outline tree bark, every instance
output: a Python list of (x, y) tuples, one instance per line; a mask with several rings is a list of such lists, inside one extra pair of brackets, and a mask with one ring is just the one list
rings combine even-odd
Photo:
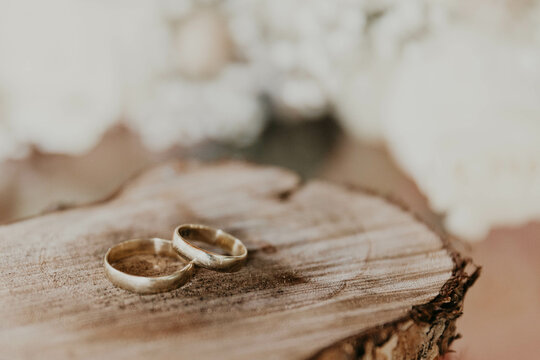
[[(396, 203), (377, 195), (320, 181), (302, 183), (296, 175), (283, 169), (232, 162), (205, 164), (184, 162), (167, 164), (146, 171), (106, 200), (85, 206), (53, 212), (0, 227), (0, 347), (2, 355), (12, 358), (106, 358), (287, 359), (432, 359), (446, 352), (456, 336), (455, 320), (461, 313), (463, 296), (480, 272), (450, 247), (449, 243)], [(102, 266), (103, 256), (108, 248), (121, 241), (137, 237), (171, 237), (173, 228), (182, 223), (202, 223), (221, 228), (240, 238), (249, 249), (248, 261), (242, 269), (233, 273), (220, 273), (198, 268), (190, 283), (172, 292), (153, 295), (137, 295), (115, 287), (105, 277)], [(141, 259), (131, 265), (130, 271), (156, 270), (152, 259)]]

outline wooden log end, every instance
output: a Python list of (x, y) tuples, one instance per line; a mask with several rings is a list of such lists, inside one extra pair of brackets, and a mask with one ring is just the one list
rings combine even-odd
[[(128, 358), (267, 359), (434, 359), (446, 352), (457, 337), (455, 321), (461, 314), (464, 295), (481, 271), (451, 247), (450, 243), (396, 203), (374, 194), (321, 181), (302, 183), (297, 175), (280, 168), (225, 161), (209, 164), (190, 162), (170, 163), (145, 171), (107, 199), (93, 204), (55, 211), (39, 216), (0, 226), (0, 307), (0, 349), (8, 358)], [(250, 251), (245, 266), (235, 273), (219, 273), (200, 268), (189, 283), (174, 291), (152, 295), (139, 295), (114, 287), (104, 276), (102, 262), (106, 249), (121, 241), (136, 237), (169, 237), (179, 223), (201, 223), (221, 228), (242, 240)], [(153, 260), (140, 259), (129, 265), (148, 267)]]

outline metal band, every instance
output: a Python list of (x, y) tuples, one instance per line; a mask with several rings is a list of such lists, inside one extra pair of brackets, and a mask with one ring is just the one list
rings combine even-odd
[[(208, 226), (193, 224), (184, 224), (175, 229), (173, 237), (173, 247), (180, 255), (188, 259), (197, 265), (208, 269), (217, 270), (234, 270), (242, 264), (246, 258), (248, 251), (244, 244), (237, 238), (219, 229), (215, 229)], [(226, 251), (230, 255), (223, 255), (208, 251), (190, 243), (190, 241), (198, 240), (218, 247)]]
[(171, 274), (163, 276), (151, 277), (140, 276), (129, 274), (119, 270), (113, 266), (115, 262), (128, 257), (139, 254), (153, 254), (180, 258), (173, 248), (171, 241), (158, 238), (148, 238), (144, 239), (134, 239), (123, 242), (110, 248), (105, 255), (104, 260), (104, 267), (107, 276), (112, 283), (119, 287), (136, 293), (147, 294), (169, 291), (178, 288), (187, 282), (191, 277), (195, 266), (189, 262), (185, 267)]

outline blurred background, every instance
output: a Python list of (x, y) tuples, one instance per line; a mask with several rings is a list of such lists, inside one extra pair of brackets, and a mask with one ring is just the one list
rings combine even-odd
[(484, 268), (482, 276), (466, 297), (465, 312), (457, 327), (464, 337), (454, 344), (454, 359), (536, 358), (540, 327), (540, 0), (403, 1), (337, 0), (91, 0), (0, 0), (0, 222), (5, 223), (46, 211), (103, 199), (133, 175), (158, 162), (179, 159), (211, 160), (233, 158), (289, 167), (307, 179), (315, 177), (369, 188), (401, 199), (431, 224), (450, 234), (458, 248)]

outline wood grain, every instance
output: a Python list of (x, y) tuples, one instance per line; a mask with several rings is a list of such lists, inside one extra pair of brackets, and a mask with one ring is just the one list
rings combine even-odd
[[(113, 358), (124, 359), (163, 358), (230, 359), (377, 358), (433, 358), (445, 351), (454, 337), (454, 320), (459, 314), (464, 292), (474, 279), (463, 272), (465, 262), (437, 235), (411, 214), (381, 197), (319, 181), (302, 184), (295, 174), (278, 168), (257, 166), (236, 162), (224, 162), (207, 165), (187, 162), (167, 164), (147, 171), (124, 186), (121, 191), (103, 202), (40, 216), (0, 227), (0, 317), (0, 354), (9, 358)], [(154, 236), (169, 238), (177, 225), (185, 222), (202, 223), (222, 228), (243, 240), (250, 252), (246, 266), (236, 273), (219, 273), (199, 268), (190, 283), (175, 291), (154, 295), (136, 295), (114, 287), (104, 276), (101, 260), (108, 247), (128, 238)]]

